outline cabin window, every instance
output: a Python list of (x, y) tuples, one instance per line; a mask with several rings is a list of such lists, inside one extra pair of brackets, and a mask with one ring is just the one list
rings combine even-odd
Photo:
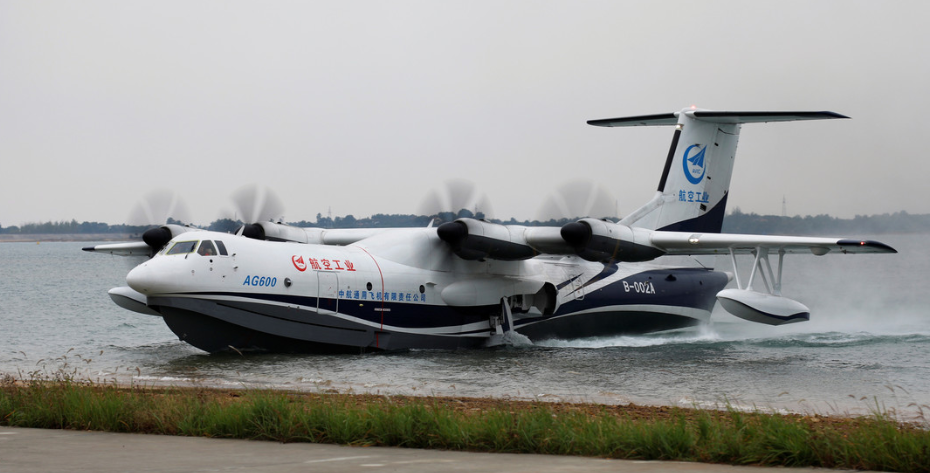
[(168, 255), (187, 254), (193, 252), (198, 242), (199, 241), (180, 241), (182, 242), (177, 242), (168, 250), (166, 254)]
[(215, 242), (218, 248), (219, 252), (219, 254), (223, 256), (227, 256), (228, 254), (227, 250), (224, 243), (222, 241), (216, 240)]
[(204, 240), (201, 244), (197, 252), (203, 256), (215, 256), (218, 254), (215, 246), (212, 241), (208, 240)]

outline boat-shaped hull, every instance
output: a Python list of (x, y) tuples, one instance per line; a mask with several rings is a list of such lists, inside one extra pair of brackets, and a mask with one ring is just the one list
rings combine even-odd
[[(235, 293), (204, 293), (167, 295), (148, 298), (148, 306), (160, 313), (171, 330), (183, 341), (208, 352), (231, 351), (261, 351), (315, 353), (354, 353), (383, 350), (480, 348), (488, 345), (498, 330), (491, 320), (502, 312), (499, 305), (459, 307), (443, 305), (380, 304), (379, 311), (374, 312), (363, 302), (312, 298), (275, 298)], [(714, 304), (714, 296), (727, 282), (726, 274), (717, 272), (686, 269), (669, 278), (669, 271), (657, 272), (667, 278), (637, 293), (629, 280), (617, 280), (563, 303), (551, 314), (530, 311), (513, 315), (513, 329), (533, 341), (552, 339), (572, 339), (648, 333), (697, 325), (708, 321)], [(643, 273), (638, 273), (636, 279), (643, 279)], [(690, 290), (696, 287), (707, 289), (699, 291)]]

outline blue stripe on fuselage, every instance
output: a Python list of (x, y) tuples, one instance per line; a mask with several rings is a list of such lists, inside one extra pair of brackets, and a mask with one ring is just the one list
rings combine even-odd
[[(724, 273), (698, 268), (684, 268), (653, 270), (638, 273), (591, 290), (591, 285), (616, 273), (617, 265), (605, 265), (604, 271), (593, 277), (582, 286), (585, 292), (583, 297), (563, 303), (553, 315), (528, 318), (522, 317), (516, 323), (536, 322), (553, 317), (561, 317), (572, 313), (601, 307), (631, 305), (674, 306), (711, 311), (715, 303), (715, 296), (727, 283), (728, 279)], [(430, 328), (455, 327), (475, 323), (486, 323), (490, 316), (500, 314), (499, 305), (462, 307), (394, 302), (370, 301), (366, 302), (353, 299), (338, 299), (339, 313), (370, 322), (401, 328)], [(190, 296), (210, 296), (246, 298), (258, 303), (264, 301), (297, 305), (316, 309), (317, 297), (254, 293), (222, 292), (186, 294)], [(321, 306), (335, 307), (336, 299), (320, 299)]]

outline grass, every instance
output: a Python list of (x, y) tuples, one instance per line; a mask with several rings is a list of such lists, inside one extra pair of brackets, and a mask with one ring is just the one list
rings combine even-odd
[(846, 419), (777, 414), (671, 408), (628, 409), (620, 407), (495, 400), (462, 400), (443, 398), (389, 397), (370, 395), (313, 394), (260, 390), (220, 390), (181, 388), (157, 388), (77, 381), (67, 375), (22, 380), (7, 376), (0, 380), (0, 424), (11, 426), (266, 440), (496, 452), (572, 455), (645, 460), (669, 460), (798, 467), (802, 466), (911, 472), (930, 472), (930, 431), (902, 424), (885, 414)]

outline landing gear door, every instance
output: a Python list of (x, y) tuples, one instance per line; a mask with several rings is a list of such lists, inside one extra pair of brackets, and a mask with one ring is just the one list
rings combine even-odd
[(322, 310), (338, 312), (338, 276), (335, 272), (321, 271), (317, 272), (318, 278), (318, 292), (319, 296), (317, 302), (317, 308), (318, 312)]

